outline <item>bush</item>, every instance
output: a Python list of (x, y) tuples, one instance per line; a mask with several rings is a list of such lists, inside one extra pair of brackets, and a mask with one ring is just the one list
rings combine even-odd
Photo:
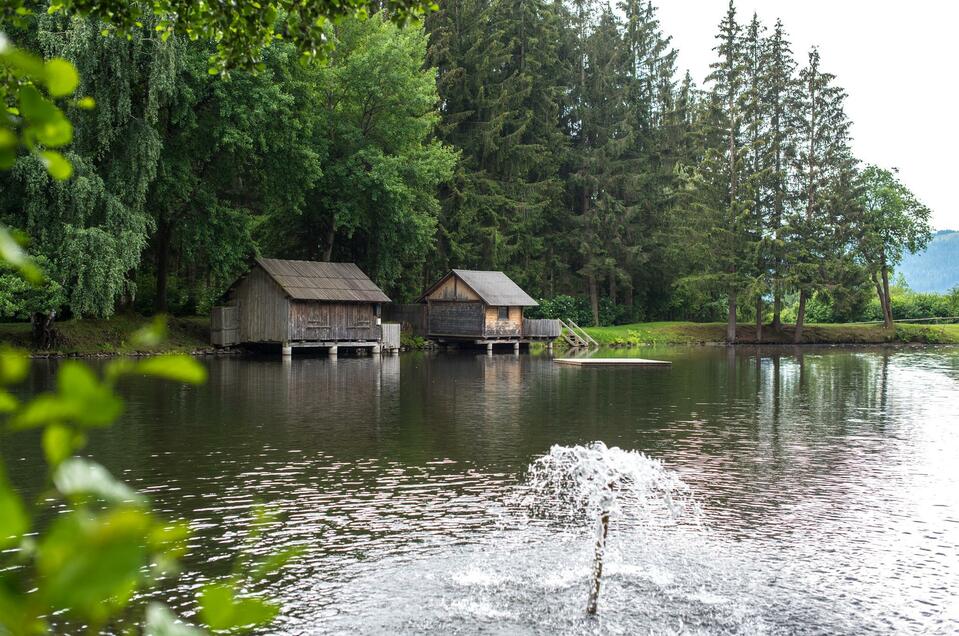
[(38, 312), (47, 313), (58, 309), (65, 304), (66, 299), (62, 287), (56, 282), (48, 279), (39, 284), (33, 284), (25, 280), (11, 268), (4, 266), (0, 271), (0, 320), (29, 320), (32, 314)]
[[(539, 307), (529, 308), (524, 315), (529, 318), (544, 318), (570, 320), (581, 326), (594, 326), (591, 307), (588, 299), (584, 297), (575, 297), (567, 295), (559, 295), (549, 299), (539, 299)], [(600, 326), (605, 326), (621, 324), (629, 318), (630, 311), (628, 307), (617, 304), (607, 298), (601, 298), (599, 309)]]
[(716, 295), (706, 288), (692, 281), (680, 281), (674, 288), (674, 292), (670, 298), (667, 318), (674, 320), (682, 320), (698, 322), (721, 322), (727, 319), (727, 297), (723, 295)]

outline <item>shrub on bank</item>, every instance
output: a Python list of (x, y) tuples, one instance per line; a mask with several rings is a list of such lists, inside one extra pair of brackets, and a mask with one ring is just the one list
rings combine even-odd
[[(592, 312), (588, 298), (565, 295), (559, 295), (552, 298), (539, 300), (539, 306), (527, 309), (524, 315), (529, 318), (544, 318), (570, 320), (581, 326), (597, 326), (593, 324)], [(624, 305), (617, 304), (607, 298), (600, 299), (599, 314), (600, 322), (598, 326), (607, 326), (629, 322), (630, 309)]]

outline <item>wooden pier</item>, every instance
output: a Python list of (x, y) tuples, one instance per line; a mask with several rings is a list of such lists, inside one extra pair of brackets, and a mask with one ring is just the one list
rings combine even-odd
[(559, 358), (554, 360), (555, 363), (563, 365), (583, 367), (635, 366), (660, 367), (670, 367), (673, 362), (638, 358), (583, 358)]

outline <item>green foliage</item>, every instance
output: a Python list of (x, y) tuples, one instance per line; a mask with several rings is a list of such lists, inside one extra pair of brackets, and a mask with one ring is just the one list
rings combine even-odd
[[(293, 93), (289, 111), (302, 127), (289, 153), (305, 162), (296, 181), (284, 181), (286, 204), (268, 211), (257, 231), (264, 252), (296, 258), (330, 260), (354, 260), (384, 288), (401, 296), (412, 296), (420, 287), (422, 266), (433, 243), (439, 209), (435, 190), (451, 175), (457, 153), (430, 136), (438, 120), (435, 105), (437, 98), (434, 71), (422, 68), (427, 40), (420, 29), (402, 29), (376, 16), (364, 22), (347, 21), (336, 28), (337, 48), (324, 67), (298, 68), (279, 52), (277, 74), (286, 73)], [(278, 156), (278, 169), (288, 175), (291, 158)]]
[[(525, 315), (530, 318), (545, 318), (571, 320), (581, 326), (594, 325), (589, 298), (576, 298), (566, 295), (559, 295), (549, 299), (540, 299), (538, 307), (530, 308), (525, 311)], [(628, 318), (628, 308), (614, 303), (609, 298), (602, 298), (599, 307), (600, 325), (604, 326), (619, 324)]]
[[(46, 279), (38, 283), (33, 283), (25, 279), (20, 272), (8, 266), (0, 265), (0, 319), (9, 320), (28, 320), (32, 314), (38, 312), (47, 313), (58, 309), (64, 304), (66, 299), (62, 286), (54, 281)], [(45, 258), (34, 259), (35, 265), (46, 267)]]
[[(138, 603), (137, 596), (174, 570), (177, 559), (185, 552), (188, 528), (184, 523), (167, 523), (150, 511), (148, 499), (113, 477), (105, 467), (75, 454), (84, 449), (86, 429), (112, 424), (123, 407), (115, 392), (116, 383), (125, 376), (135, 374), (196, 384), (205, 381), (205, 369), (190, 357), (162, 356), (138, 361), (116, 360), (108, 364), (102, 378), (81, 362), (66, 361), (59, 368), (55, 391), (39, 395), (20, 405), (4, 387), (24, 380), (29, 366), (25, 356), (8, 348), (0, 352), (0, 436), (28, 428), (43, 429), (42, 442), (49, 473), (49, 493), (40, 504), (60, 506), (49, 525), (34, 525), (46, 512), (28, 509), (8, 479), (0, 463), (0, 605), (0, 632), (13, 634), (46, 633), (82, 623), (96, 633), (111, 621), (128, 614)], [(276, 615), (279, 607), (260, 598), (238, 593), (240, 588), (287, 563), (297, 553), (288, 551), (254, 563), (242, 556), (237, 562), (238, 573), (228, 579), (207, 584), (198, 594), (201, 618), (209, 629), (234, 633), (269, 624)], [(178, 621), (169, 609), (154, 602), (146, 607), (144, 627), (147, 634), (194, 635), (204, 632)], [(140, 335), (145, 341), (157, 339), (162, 329), (151, 330)]]
[[(144, 23), (155, 21), (154, 31), (165, 41), (176, 33), (192, 40), (203, 40), (216, 43), (216, 50), (209, 56), (209, 73), (216, 73), (229, 68), (261, 68), (263, 50), (276, 40), (290, 41), (306, 60), (329, 52), (332, 47), (330, 28), (345, 18), (364, 18), (376, 9), (383, 11), (398, 23), (417, 18), (435, 8), (434, 2), (422, 0), (388, 0), (374, 5), (368, 0), (321, 0), (304, 3), (290, 0), (230, 3), (198, 3), (187, 0), (155, 0), (137, 3), (120, 0), (56, 0), (49, 5), (48, 12), (91, 17), (106, 25), (105, 35), (114, 29), (120, 36), (127, 36), (141, 28)], [(19, 0), (18, 4), (23, 8), (43, 11), (45, 3)]]
[[(34, 154), (52, 177), (58, 180), (68, 179), (72, 173), (72, 165), (59, 152), (51, 149), (64, 147), (73, 140), (73, 126), (56, 101), (72, 96), (80, 82), (77, 71), (70, 62), (61, 58), (53, 58), (45, 61), (12, 45), (0, 30), (0, 104), (3, 108), (0, 112), (0, 169), (8, 169), (13, 165), (19, 149), (23, 148)], [(85, 98), (82, 105), (92, 104)]]

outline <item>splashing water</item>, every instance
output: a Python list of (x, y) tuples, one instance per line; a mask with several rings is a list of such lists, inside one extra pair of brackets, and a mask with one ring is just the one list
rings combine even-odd
[(675, 522), (685, 514), (697, 512), (689, 487), (672, 471), (666, 469), (662, 462), (641, 452), (606, 446), (602, 441), (596, 441), (585, 445), (567, 446), (554, 445), (549, 452), (530, 464), (527, 473), (525, 493), (527, 505), (540, 515), (563, 520), (594, 519), (605, 510), (616, 521), (639, 527), (662, 525)]
[(674, 472), (667, 470), (661, 462), (640, 452), (607, 447), (602, 441), (585, 445), (565, 446), (554, 445), (547, 454), (534, 461), (529, 467), (527, 496), (532, 509), (546, 516), (569, 520), (580, 518), (596, 520), (595, 550), (590, 589), (586, 610), (588, 614), (596, 614), (606, 545), (611, 520), (633, 526), (646, 527), (674, 522), (684, 511), (694, 508), (688, 487)]

